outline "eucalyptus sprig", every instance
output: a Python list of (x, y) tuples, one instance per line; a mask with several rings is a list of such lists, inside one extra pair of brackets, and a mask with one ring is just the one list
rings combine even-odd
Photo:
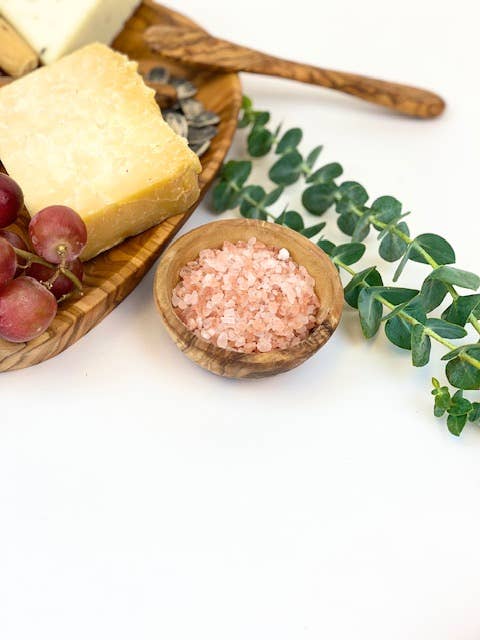
[[(456, 262), (455, 252), (449, 243), (437, 234), (425, 233), (412, 238), (405, 218), (410, 214), (402, 212), (402, 204), (393, 196), (381, 196), (368, 205), (369, 195), (361, 184), (352, 181), (338, 182), (344, 169), (336, 161), (314, 168), (323, 148), (317, 145), (304, 159), (298, 148), (302, 140), (302, 129), (292, 128), (282, 134), (280, 125), (273, 131), (268, 128), (270, 114), (265, 111), (256, 111), (250, 99), (244, 96), (239, 128), (248, 128), (247, 145), (250, 156), (259, 157), (274, 151), (276, 158), (269, 171), (269, 178), (275, 186), (268, 193), (261, 185), (247, 184), (252, 168), (251, 160), (229, 161), (224, 165), (213, 193), (213, 207), (219, 212), (238, 208), (243, 217), (267, 220), (287, 226), (310, 238), (317, 236), (325, 228), (325, 222), (306, 227), (301, 213), (287, 208), (275, 217), (269, 209), (282, 196), (284, 188), (302, 179), (305, 183), (301, 203), (310, 214), (321, 216), (333, 207), (338, 215), (337, 224), (341, 231), (352, 239), (348, 242), (337, 246), (322, 236), (316, 243), (329, 255), (336, 266), (352, 277), (344, 289), (346, 303), (358, 310), (361, 328), (366, 338), (372, 338), (384, 322), (386, 336), (395, 346), (412, 351), (412, 365), (419, 367), (429, 363), (432, 339), (445, 347), (446, 376), (451, 385), (458, 390), (453, 394), (434, 378), (432, 394), (435, 398), (434, 414), (439, 417), (446, 413), (448, 429), (455, 435), (460, 434), (468, 420), (475, 423), (480, 422), (480, 404), (463, 397), (464, 390), (480, 390), (480, 342), (459, 345), (450, 341), (467, 337), (465, 327), (468, 323), (480, 334), (480, 293), (459, 294), (456, 287), (476, 291), (480, 286), (480, 276), (451, 266)], [(431, 270), (418, 289), (385, 286), (377, 267), (371, 266), (356, 272), (351, 266), (362, 259), (365, 252), (363, 241), (373, 229), (377, 231), (380, 257), (388, 262), (399, 262), (393, 280), (397, 281), (409, 260), (428, 265)], [(451, 301), (440, 317), (428, 316), (442, 304), (448, 295)]]

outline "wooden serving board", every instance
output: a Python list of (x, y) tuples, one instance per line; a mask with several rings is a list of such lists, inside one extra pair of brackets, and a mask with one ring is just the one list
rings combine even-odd
[[(203, 170), (200, 176), (201, 194), (199, 201), (185, 213), (168, 219), (156, 227), (128, 240), (85, 264), (85, 280), (84, 295), (80, 298), (62, 303), (51, 327), (40, 337), (27, 343), (13, 344), (0, 340), (0, 371), (19, 369), (39, 363), (60, 353), (74, 343), (108, 315), (136, 286), (152, 265), (168, 242), (193, 212), (215, 177), (231, 144), (241, 103), (241, 85), (237, 75), (202, 71), (169, 62), (150, 52), (143, 40), (142, 34), (147, 27), (154, 24), (166, 24), (199, 27), (186, 17), (149, 0), (145, 0), (111, 46), (140, 62), (140, 70), (146, 70), (155, 64), (168, 67), (177, 75), (191, 79), (198, 88), (198, 97), (208, 109), (218, 113), (221, 119), (218, 135), (213, 139), (210, 149), (201, 159)], [(27, 213), (20, 226), (27, 227)]]

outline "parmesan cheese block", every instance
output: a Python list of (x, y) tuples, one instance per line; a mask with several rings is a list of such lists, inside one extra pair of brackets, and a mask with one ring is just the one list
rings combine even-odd
[(69, 206), (79, 213), (88, 228), (88, 243), (81, 257), (86, 260), (171, 216), (187, 210), (199, 196), (198, 177), (201, 167), (198, 157), (189, 149), (186, 140), (175, 134), (163, 119), (152, 92), (137, 72), (137, 65), (126, 57), (101, 44), (91, 44), (53, 64), (35, 71), (0, 90), (0, 158), (9, 173), (22, 187), (30, 216), (49, 205), (60, 204)]
[(110, 43), (121, 30), (125, 22), (140, 3), (139, 0), (0, 0), (0, 11), (25, 39), (37, 52), (44, 63), (48, 64), (73, 51), (87, 44), (94, 42)]

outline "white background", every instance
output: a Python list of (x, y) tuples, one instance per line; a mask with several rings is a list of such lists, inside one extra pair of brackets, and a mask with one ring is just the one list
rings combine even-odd
[[(389, 345), (382, 334), (368, 345), (361, 337), (354, 312), (348, 311), (331, 343), (298, 370), (272, 379), (239, 383), (218, 378), (188, 362), (167, 337), (152, 301), (153, 270), (131, 296), (97, 328), (58, 358), (31, 369), (0, 375), (0, 637), (4, 640), (160, 640), (296, 640), (300, 638), (338, 640), (477, 640), (480, 636), (480, 464), (480, 429), (471, 427), (457, 440), (431, 415), (430, 377), (444, 377), (436, 349), (430, 366), (418, 371), (411, 367), (408, 354)], [(287, 125), (303, 126), (306, 150), (323, 142), (323, 161), (340, 160), (347, 178), (362, 181), (373, 196), (395, 194), (413, 213), (409, 222), (415, 233), (430, 231), (445, 235), (457, 250), (459, 266), (478, 271), (478, 151), (480, 143), (478, 69), (478, 10), (474, 2), (441, 3), (437, 0), (297, 2), (172, 0), (172, 6), (198, 19), (214, 33), (291, 58), (429, 87), (445, 95), (450, 108), (440, 120), (424, 122), (397, 117), (348, 97), (284, 81), (243, 77), (245, 91)], [(212, 220), (208, 197), (186, 228)], [(427, 270), (408, 267), (404, 284), (417, 284)], [(377, 256), (373, 237), (365, 264), (375, 261), (392, 274)], [(327, 214), (329, 235), (335, 238), (335, 214)], [(243, 154), (243, 138), (237, 138), (236, 156)], [(293, 191), (289, 202), (297, 207), (299, 197)]]

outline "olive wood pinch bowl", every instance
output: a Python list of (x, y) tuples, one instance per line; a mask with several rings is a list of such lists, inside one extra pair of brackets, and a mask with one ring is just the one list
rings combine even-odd
[[(168, 332), (177, 345), (191, 360), (215, 374), (231, 378), (258, 378), (285, 372), (301, 364), (325, 344), (338, 326), (343, 307), (343, 290), (337, 270), (327, 255), (311, 241), (296, 232), (277, 224), (258, 220), (236, 219), (228, 219), (213, 222), (197, 228), (184, 235), (174, 242), (163, 255), (157, 270), (154, 283), (154, 296), (157, 307)], [(320, 301), (320, 308), (317, 317), (317, 325), (305, 340), (290, 349), (248, 354), (218, 347), (197, 336), (184, 325), (177, 315), (171, 303), (173, 289), (179, 281), (179, 271), (187, 263), (197, 258), (201, 250), (209, 248), (220, 248), (225, 240), (235, 243), (240, 240), (246, 241), (253, 237), (271, 247), (288, 249), (294, 261), (306, 268), (315, 281), (315, 289)]]

